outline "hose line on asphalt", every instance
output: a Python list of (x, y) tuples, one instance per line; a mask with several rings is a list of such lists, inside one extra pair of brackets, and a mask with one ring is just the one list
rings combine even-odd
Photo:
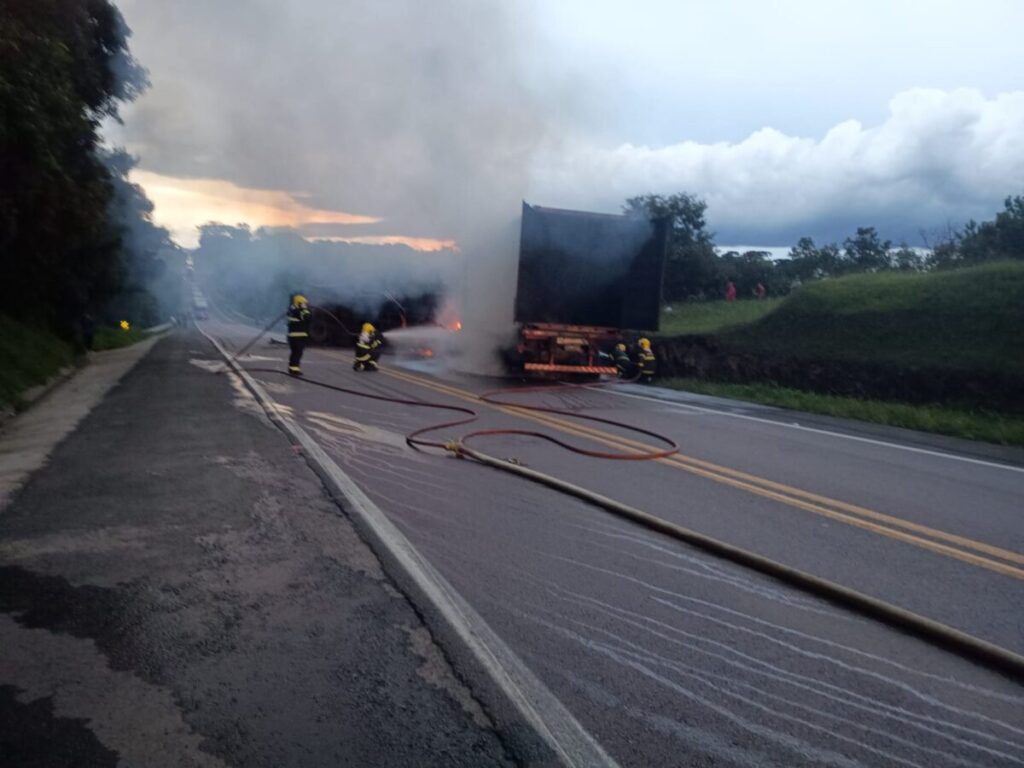
[[(260, 332), (260, 333), (243, 346), (241, 350), (233, 356), (236, 360), (244, 354), (278, 323), (288, 314), (288, 309), (277, 316), (266, 326)], [(327, 315), (337, 323), (347, 335), (358, 338), (359, 334), (352, 331), (333, 313), (324, 307), (313, 305), (309, 305), (312, 309), (316, 309)]]
[(456, 451), (461, 455), (505, 472), (509, 472), (588, 502), (649, 529), (780, 580), (808, 592), (840, 604), (992, 667), (1024, 681), (1024, 656), (915, 613), (828, 580), (812, 575), (757, 554), (696, 532), (566, 481), (461, 446)]
[[(470, 408), (374, 394), (359, 390), (343, 387), (303, 376), (293, 376), (295, 380), (345, 394), (408, 406), (450, 411), (465, 414), (464, 418), (432, 425), (415, 430), (404, 437), (408, 445), (416, 449), (435, 448), (456, 452), (455, 447), (464, 445), (466, 441), (486, 436), (511, 435), (531, 437), (545, 440), (573, 453), (595, 458), (635, 461), (662, 458), (678, 452), (678, 445), (669, 438), (652, 431), (609, 419), (581, 414), (561, 409), (497, 402), (493, 399), (497, 394), (507, 391), (535, 391), (548, 388), (530, 388), (519, 390), (496, 390), (480, 396), (481, 401), (503, 407), (547, 412), (600, 423), (653, 438), (665, 444), (666, 448), (650, 452), (616, 453), (592, 450), (570, 444), (544, 432), (511, 428), (478, 430), (462, 435), (459, 439), (443, 441), (424, 439), (426, 433), (467, 425), (479, 419), (479, 414)], [(251, 373), (267, 373), (292, 376), (284, 371), (267, 368), (247, 369)], [(579, 385), (589, 387), (595, 385)]]
[(276, 317), (267, 325), (261, 330), (259, 334), (249, 341), (239, 352), (234, 355), (235, 360), (236, 359), (244, 354), (280, 321), (283, 320), (287, 313), (287, 310)]
[[(555, 391), (553, 387), (532, 387), (488, 391), (479, 396), (481, 401), (499, 407), (558, 414), (601, 423), (652, 437), (670, 447), (645, 453), (622, 454), (593, 451), (569, 444), (542, 432), (518, 429), (489, 429), (470, 432), (457, 439), (442, 441), (422, 439), (424, 433), (468, 425), (480, 417), (472, 408), (373, 394), (303, 377), (293, 377), (299, 381), (345, 394), (403, 405), (449, 411), (464, 414), (462, 418), (418, 429), (406, 436), (406, 443), (418, 450), (426, 447), (443, 449), (453, 454), (545, 486), (599, 507), (615, 515), (681, 542), (779, 580), (804, 591), (833, 602), (999, 671), (1020, 681), (1024, 681), (1024, 656), (898, 606), (694, 531), (569, 482), (469, 448), (465, 443), (470, 439), (498, 435), (516, 435), (541, 438), (580, 455), (615, 460), (651, 460), (676, 453), (679, 447), (667, 436), (612, 420), (560, 409), (511, 403), (497, 399), (501, 394)], [(255, 368), (249, 372), (289, 375), (277, 369)], [(595, 384), (567, 385), (590, 390)]]

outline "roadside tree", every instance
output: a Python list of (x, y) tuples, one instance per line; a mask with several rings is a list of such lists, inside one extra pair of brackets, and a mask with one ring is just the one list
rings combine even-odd
[(628, 199), (623, 209), (626, 214), (641, 215), (652, 218), (669, 217), (672, 222), (672, 237), (665, 271), (664, 296), (668, 301), (676, 301), (699, 295), (715, 295), (719, 292), (722, 279), (719, 261), (714, 249), (713, 234), (706, 229), (705, 214), (708, 205), (702, 200), (686, 192), (666, 196), (649, 194)]

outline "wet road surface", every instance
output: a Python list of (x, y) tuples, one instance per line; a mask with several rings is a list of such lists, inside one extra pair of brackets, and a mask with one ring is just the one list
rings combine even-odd
[[(1008, 766), (1024, 764), (1024, 690), (1018, 682), (860, 616), (647, 531), (537, 485), (449, 456), (411, 451), (403, 435), (444, 418), (428, 411), (344, 396), (263, 370), (283, 368), (283, 346), (261, 342), (243, 362), (281, 406), (309, 431), (623, 765), (934, 766)], [(473, 446), (577, 483), (689, 527), (921, 613), (1018, 652), (1024, 649), (1024, 519), (1024, 472), (995, 461), (949, 457), (608, 393), (577, 390), (523, 398), (618, 419), (667, 433), (682, 445), (681, 456), (662, 462), (598, 462), (528, 438), (497, 438)], [(306, 376), (375, 393), (464, 405), (495, 383), (447, 373), (393, 367), (373, 375), (354, 374), (346, 352), (312, 349), (303, 361)], [(539, 422), (479, 404), (482, 427), (530, 426), (556, 430), (582, 444), (626, 447), (634, 437), (610, 428), (588, 433), (560, 418)], [(211, 321), (204, 328), (235, 349), (252, 337), (252, 328)]]

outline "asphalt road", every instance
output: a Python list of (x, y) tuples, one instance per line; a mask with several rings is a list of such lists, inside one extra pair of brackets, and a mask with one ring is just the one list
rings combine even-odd
[(15, 768), (294, 766), (505, 766), (517, 764), (470, 691), (459, 681), (416, 610), (398, 590), (303, 459), (254, 402), (236, 377), (218, 374), (225, 367), (206, 340), (194, 332), (162, 339), (58, 447), (0, 514), (0, 766)]
[[(403, 435), (445, 417), (424, 410), (345, 396), (264, 370), (283, 370), (285, 347), (264, 341), (242, 360), (280, 405), (316, 438), (623, 766), (1007, 766), (1024, 764), (1024, 689), (1019, 683), (900, 632), (644, 530), (553, 491), (461, 459), (410, 450)], [(520, 396), (522, 402), (574, 409), (660, 431), (680, 442), (681, 455), (660, 462), (614, 462), (584, 458), (529, 437), (502, 437), (473, 444), (481, 450), (569, 480), (709, 535), (892, 602), (1018, 652), (1024, 651), (1024, 476), (1011, 453), (1003, 460), (946, 454), (923, 443), (905, 446), (833, 430), (795, 428), (772, 413), (721, 404), (705, 407), (647, 398), (650, 391), (628, 386), (614, 393), (576, 389)], [(388, 365), (378, 374), (355, 374), (345, 351), (311, 349), (302, 363), (308, 377), (379, 394), (465, 405), (497, 382), (435, 370), (422, 363)], [(627, 436), (610, 427), (584, 433), (570, 418), (535, 420), (476, 402), (481, 427), (537, 427), (589, 447), (621, 450)], [(251, 327), (210, 320), (203, 328), (235, 350), (252, 336)]]

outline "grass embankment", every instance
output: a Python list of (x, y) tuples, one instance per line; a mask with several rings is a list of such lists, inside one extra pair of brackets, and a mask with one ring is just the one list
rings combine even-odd
[(1024, 445), (1024, 416), (956, 406), (936, 405), (921, 405), (828, 395), (765, 384), (733, 384), (703, 381), (696, 379), (674, 378), (664, 382), (672, 388), (703, 394), (752, 402), (804, 412), (858, 420), (874, 423), (1007, 445)]
[(0, 315), (0, 408), (17, 408), (21, 406), (20, 396), (26, 389), (44, 383), (55, 375), (63, 368), (74, 363), (75, 355), (72, 346), (51, 333), (36, 326), (30, 326)]
[[(58, 374), (60, 370), (75, 363), (76, 353), (72, 345), (39, 325), (27, 325), (0, 315), (0, 409), (10, 409), (19, 410), (24, 404), (21, 397), (26, 390), (46, 382)], [(125, 331), (119, 328), (104, 328), (96, 329), (92, 348), (97, 351), (114, 349), (130, 345), (147, 338), (149, 334), (141, 330)]]
[(1001, 262), (970, 268), (932, 273), (909, 274), (889, 273), (856, 275), (806, 284), (755, 323), (720, 329), (715, 338), (728, 348), (784, 353), (802, 359), (835, 359), (855, 362), (884, 363), (977, 371), (1024, 373), (1024, 262)]
[(102, 327), (96, 329), (92, 346), (93, 351), (102, 351), (126, 347), (143, 340), (149, 336), (147, 332), (133, 328), (127, 331), (117, 328)]
[[(877, 365), (1024, 376), (1024, 262), (1004, 262), (944, 272), (920, 274), (865, 274), (807, 284), (785, 300), (748, 301), (679, 307), (665, 318), (663, 335), (695, 333), (710, 337), (723, 351), (776, 355), (810, 363), (827, 360)], [(1024, 405), (995, 409), (985, 400), (917, 404), (846, 397), (775, 386), (770, 381), (741, 384), (676, 378), (665, 384), (681, 389), (806, 411), (1007, 444), (1024, 445)]]
[(662, 312), (660, 336), (715, 334), (734, 327), (748, 324), (758, 320), (777, 308), (785, 299), (781, 298), (759, 299), (732, 302), (718, 301), (710, 302), (684, 303), (671, 305), (671, 311)]

